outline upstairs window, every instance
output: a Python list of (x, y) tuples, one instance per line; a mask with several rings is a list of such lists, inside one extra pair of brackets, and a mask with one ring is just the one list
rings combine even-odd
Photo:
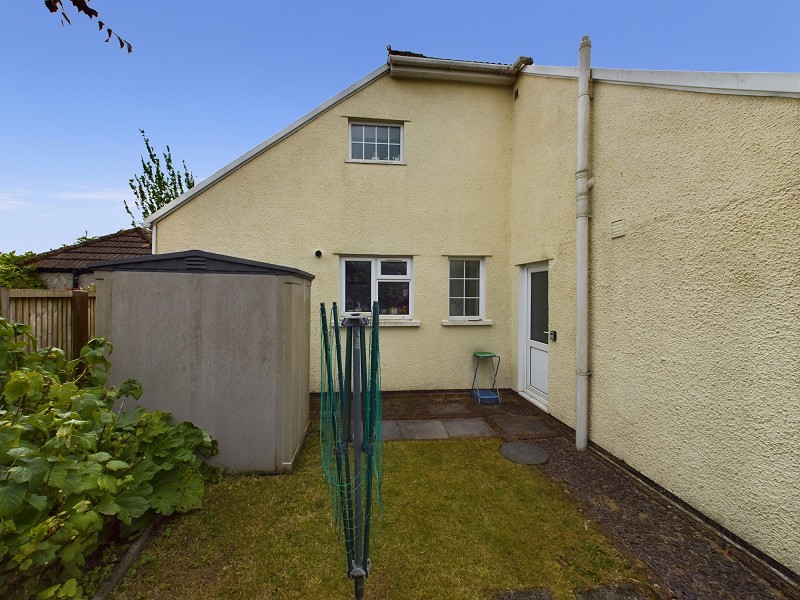
[(485, 287), (484, 260), (479, 258), (450, 258), (449, 263), (449, 319), (480, 319), (484, 316)]
[(385, 317), (410, 319), (412, 306), (412, 262), (410, 258), (383, 258), (350, 257), (342, 259), (341, 270), (341, 305), (346, 313), (370, 313), (373, 300), (379, 301), (381, 317)]
[(403, 133), (401, 124), (354, 123), (350, 122), (350, 150), (349, 159), (354, 161), (375, 162), (402, 162), (403, 158), (402, 143)]

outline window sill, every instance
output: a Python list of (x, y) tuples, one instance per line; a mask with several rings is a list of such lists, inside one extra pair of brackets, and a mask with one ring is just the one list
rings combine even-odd
[(442, 320), (441, 323), (442, 326), (489, 326), (493, 325), (493, 321), (485, 319), (467, 320)]
[(389, 327), (419, 327), (422, 323), (418, 320), (414, 320), (386, 319), (380, 321), (380, 328)]
[(355, 164), (367, 164), (390, 165), (395, 165), (406, 166), (407, 163), (404, 161), (392, 161), (370, 160), (348, 159), (344, 162)]
[[(380, 328), (389, 327), (421, 327), (421, 321), (413, 319), (380, 319)], [(367, 316), (368, 322), (367, 326), (371, 326), (371, 319)], [(344, 328), (345, 326), (340, 324), (340, 328)]]

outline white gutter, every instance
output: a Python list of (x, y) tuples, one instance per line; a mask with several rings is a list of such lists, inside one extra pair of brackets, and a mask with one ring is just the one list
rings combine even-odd
[(576, 446), (578, 450), (585, 450), (588, 445), (588, 385), (589, 381), (588, 346), (588, 271), (589, 248), (588, 244), (590, 209), (590, 191), (593, 185), (589, 170), (589, 142), (591, 103), (590, 89), (590, 59), (591, 43), (589, 37), (585, 35), (580, 43), (579, 52), (578, 83), (578, 114), (576, 175), (576, 419)]
[(506, 85), (515, 83), (518, 72), (527, 65), (531, 65), (533, 61), (530, 57), (521, 56), (512, 64), (487, 63), (395, 54), (391, 50), (388, 59), (392, 77), (432, 79)]

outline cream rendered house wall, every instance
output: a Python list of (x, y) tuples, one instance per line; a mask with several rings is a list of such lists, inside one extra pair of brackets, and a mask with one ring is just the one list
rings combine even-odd
[[(800, 571), (800, 247), (800, 100), (704, 94), (647, 88), (597, 85), (594, 90), (594, 189), (591, 246), (591, 360), (592, 364), (590, 432), (592, 439), (727, 528), (796, 571)], [(626, 236), (610, 239), (610, 223), (623, 218)]]
[[(591, 169), (594, 182), (590, 228), (590, 439), (728, 529), (795, 571), (800, 570), (800, 263), (800, 100), (713, 94), (597, 83), (593, 84)], [(550, 412), (563, 421), (574, 426), (575, 363), (574, 358), (575, 80), (520, 77), (520, 97), (515, 106), (510, 260), (514, 264), (550, 259), (551, 328), (559, 330), (559, 341), (550, 345)], [(611, 239), (611, 221), (624, 221), (625, 235)]]
[[(383, 388), (387, 390), (468, 388), (472, 379), (472, 351), (490, 349), (503, 356), (499, 384), (510, 388), (515, 376), (511, 367), (515, 326), (515, 300), (506, 280), (508, 259), (508, 210), (512, 97), (507, 87), (430, 81), (393, 80), (387, 74), (325, 113), (157, 222), (157, 253), (196, 248), (303, 269), (317, 276), (312, 291), (311, 389), (319, 389), (318, 303), (339, 300), (340, 255), (413, 256), (413, 317), (421, 323), (416, 327), (385, 327), (381, 340)], [(486, 255), (487, 318), (494, 321), (491, 326), (441, 326), (448, 309), (448, 255)], [(404, 164), (348, 164), (348, 117), (404, 122)]]
[[(548, 388), (549, 412), (562, 421), (574, 427), (575, 421), (575, 189), (575, 145), (577, 121), (576, 80), (523, 76), (517, 82), (518, 97), (514, 105), (510, 235), (511, 245), (508, 269), (514, 292), (513, 316), (520, 323), (519, 286), (521, 265), (547, 262), (549, 274), (549, 329), (558, 331), (557, 341), (548, 344), (549, 375)], [(515, 345), (513, 354), (517, 360), (519, 331), (515, 329), (512, 333)], [(515, 361), (515, 373), (519, 363)]]

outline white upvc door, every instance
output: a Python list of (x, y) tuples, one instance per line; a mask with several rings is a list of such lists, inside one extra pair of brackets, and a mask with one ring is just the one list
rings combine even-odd
[(521, 342), (520, 373), (522, 380), (520, 390), (521, 394), (526, 397), (543, 410), (548, 411), (548, 345), (549, 341), (548, 268), (547, 263), (523, 267), (523, 288), (520, 325), (521, 325)]

